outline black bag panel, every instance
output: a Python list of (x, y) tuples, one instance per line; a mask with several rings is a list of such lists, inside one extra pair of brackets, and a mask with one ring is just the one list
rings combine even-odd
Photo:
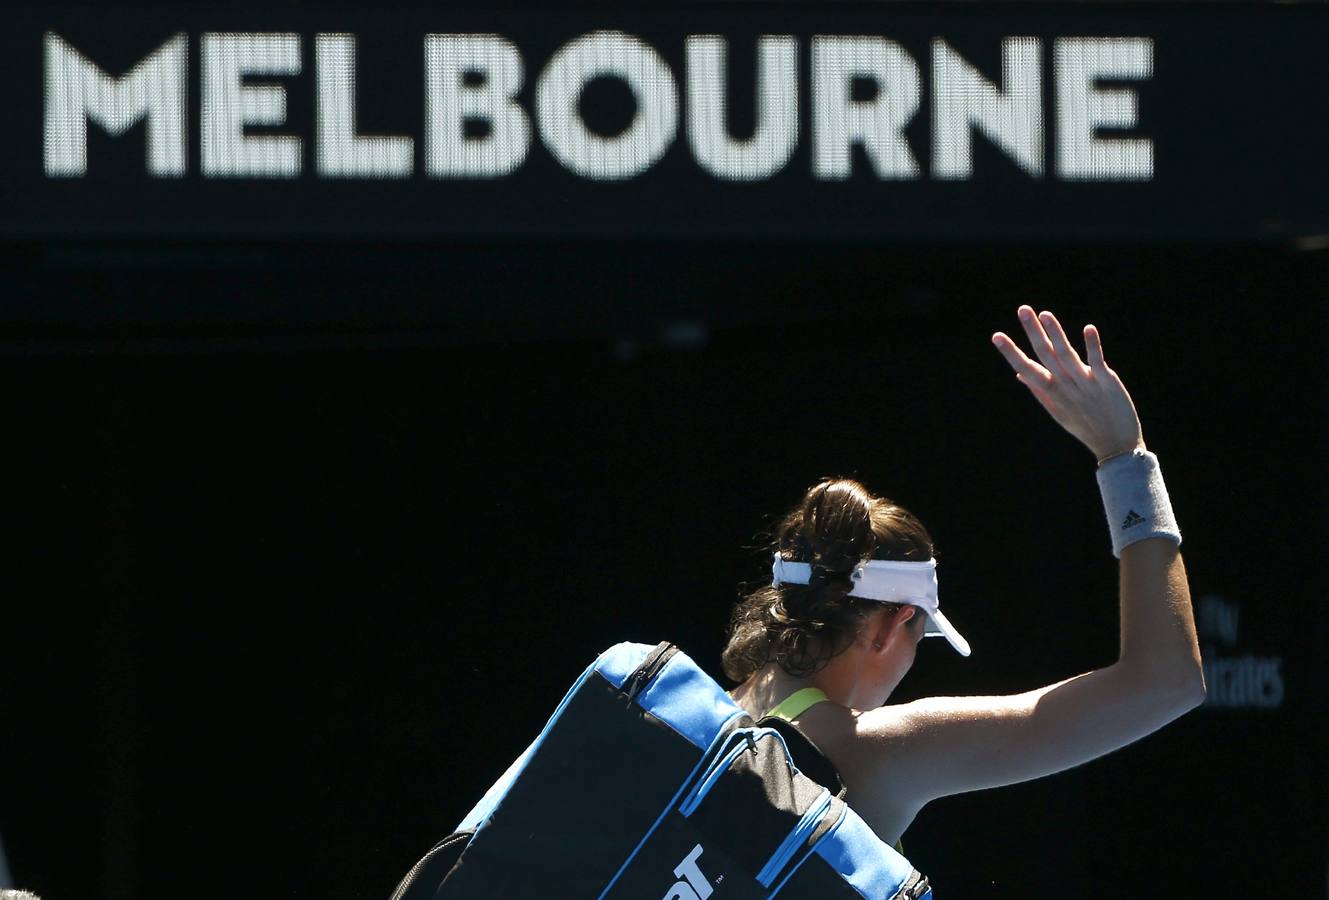
[[(746, 733), (733, 732), (698, 771), (640, 850), (631, 858), (609, 896), (624, 898), (665, 895), (668, 874), (683, 878), (698, 897), (707, 893), (691, 883), (703, 878), (714, 887), (723, 883), (725, 900), (768, 896), (774, 883), (806, 856), (806, 849), (833, 826), (844, 806), (828, 796), (829, 791), (795, 770), (781, 737), (751, 727)], [(821, 807), (821, 817), (797, 847), (786, 846), (807, 812)], [(766, 887), (757, 880), (782, 850), (789, 856)], [(677, 896), (694, 897), (678, 883)]]
[(758, 885), (747, 865), (731, 853), (736, 845), (732, 835), (726, 841), (712, 840), (700, 833), (695, 822), (674, 810), (659, 825), (642, 854), (634, 858), (606, 896), (606, 900), (652, 900), (671, 896), (687, 898), (703, 896), (706, 892), (700, 882), (704, 882), (717, 892), (715, 900), (760, 900), (770, 893)]
[(752, 743), (752, 749), (745, 749), (701, 802), (692, 816), (701, 835), (717, 847), (721, 841), (730, 843), (729, 851), (743, 864), (750, 878), (754, 878), (796, 826), (803, 814), (825, 790), (820, 786), (794, 773), (783, 743), (772, 735)]
[[(486, 897), (597, 896), (677, 793), (682, 779), (700, 760), (702, 752), (675, 731), (631, 702), (597, 671), (570, 698), (555, 727), (534, 750), (523, 771), (465, 849), (439, 897)], [(619, 778), (605, 777), (612, 772), (622, 772)]]
[(812, 780), (828, 789), (838, 800), (843, 800), (848, 791), (835, 767), (815, 743), (794, 724), (781, 718), (766, 716), (757, 722), (758, 726), (776, 728), (784, 738), (797, 767)]

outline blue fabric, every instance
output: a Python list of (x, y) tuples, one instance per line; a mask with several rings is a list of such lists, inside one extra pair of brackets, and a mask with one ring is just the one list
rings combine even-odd
[(641, 707), (665, 722), (694, 745), (702, 749), (710, 746), (717, 733), (731, 720), (745, 712), (732, 701), (718, 684), (701, 670), (687, 655), (680, 651), (673, 656), (651, 685), (637, 698)]
[(626, 680), (654, 648), (654, 646), (640, 643), (622, 642), (603, 652), (593, 666), (617, 688), (621, 688)]
[(815, 851), (837, 871), (867, 900), (890, 900), (913, 873), (913, 867), (906, 859), (878, 837), (852, 809), (846, 808), (845, 816), (818, 844)]

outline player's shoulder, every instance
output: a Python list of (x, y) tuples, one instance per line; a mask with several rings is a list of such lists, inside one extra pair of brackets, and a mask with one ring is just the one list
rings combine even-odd
[(974, 750), (973, 741), (984, 734), (980, 722), (997, 722), (1020, 714), (1018, 702), (1013, 698), (994, 696), (939, 696), (921, 698), (905, 703), (887, 705), (855, 714), (853, 734), (849, 741), (837, 749), (847, 766), (862, 776), (879, 782), (901, 780), (917, 784), (923, 784), (930, 769), (938, 764), (939, 759), (952, 757), (957, 749)]

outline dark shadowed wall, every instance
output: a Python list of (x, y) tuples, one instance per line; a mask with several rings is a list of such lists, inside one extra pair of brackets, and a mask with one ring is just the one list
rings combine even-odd
[[(451, 827), (535, 734), (572, 680), (598, 651), (619, 640), (673, 640), (716, 675), (728, 607), (739, 584), (767, 573), (755, 536), (817, 476), (846, 472), (917, 511), (938, 540), (944, 608), (976, 648), (966, 660), (929, 641), (899, 694), (1019, 692), (1112, 661), (1116, 648), (1115, 572), (1088, 454), (1047, 420), (987, 342), (1024, 301), (1100, 327), (1169, 479), (1211, 671), (1210, 705), (1109, 758), (1040, 782), (935, 802), (904, 836), (911, 857), (946, 897), (1316, 894), (1325, 886), (1326, 838), (1319, 718), (1324, 686), (1326, 376), (1325, 254), (1228, 245), (885, 248), (865, 244), (603, 243), (212, 248), (124, 263), (123, 247), (10, 248), (11, 288), (37, 300), (73, 296), (145, 314), (127, 327), (9, 328), (5, 335), (8, 574), (4, 591), (0, 824), (16, 880), (46, 898), (383, 898), (417, 857)], [(233, 296), (250, 309), (433, 302), (451, 325), (423, 330), (284, 329), (273, 322), (153, 326), (151, 311), (185, 301), (217, 311)]]

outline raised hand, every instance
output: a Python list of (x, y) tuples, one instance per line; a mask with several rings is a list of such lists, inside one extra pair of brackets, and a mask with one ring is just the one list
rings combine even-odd
[(1072, 346), (1057, 318), (1047, 311), (1037, 315), (1028, 305), (1019, 307), (1017, 314), (1038, 361), (1031, 360), (1006, 333), (997, 332), (991, 340), (1014, 370), (1019, 381), (1024, 384), (1055, 421), (1089, 448), (1100, 460), (1144, 446), (1139, 420), (1130, 396), (1120, 378), (1105, 362), (1100, 335), (1094, 325), (1086, 325), (1083, 330), (1088, 362), (1087, 366)]

